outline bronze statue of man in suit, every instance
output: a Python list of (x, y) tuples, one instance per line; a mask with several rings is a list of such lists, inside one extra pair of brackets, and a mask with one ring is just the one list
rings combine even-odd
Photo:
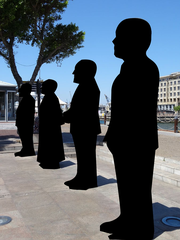
[[(101, 225), (100, 230), (113, 234), (108, 237), (111, 239), (135, 239), (148, 240), (153, 239), (154, 228), (151, 191), (153, 174), (155, 151), (158, 147), (157, 124), (157, 102), (159, 79), (159, 70), (155, 63), (147, 57), (146, 52), (151, 42), (151, 28), (148, 22), (142, 19), (133, 18), (123, 20), (116, 29), (116, 36), (113, 41), (114, 45), (114, 55), (124, 60), (119, 74), (116, 78), (112, 85), (111, 104), (111, 119), (109, 127), (104, 139), (113, 156), (115, 166), (120, 206), (120, 216), (111, 222), (107, 222)], [(129, 113), (124, 119), (124, 108), (129, 109)], [(123, 117), (120, 111), (122, 111)]]
[(31, 156), (35, 155), (33, 141), (33, 130), (34, 120), (35, 106), (35, 102), (34, 98), (30, 95), (31, 91), (31, 85), (28, 83), (24, 83), (20, 88), (18, 92), (19, 92), (19, 97), (22, 97), (22, 100), (20, 102), (16, 112), (16, 125), (18, 129), (19, 135), (21, 139), (22, 143), (22, 147), (21, 151), (15, 153), (15, 156), (25, 157), (26, 156)]
[(74, 142), (76, 151), (77, 159), (77, 174), (74, 179), (73, 179), (64, 183), (71, 189), (80, 189), (85, 190), (89, 188), (97, 187), (97, 181), (96, 158), (96, 145), (97, 135), (101, 132), (99, 119), (98, 112), (100, 93), (100, 91), (94, 78), (96, 73), (97, 67), (94, 61), (84, 59), (78, 62), (75, 67), (74, 73), (74, 82), (79, 84), (73, 96), (70, 109), (65, 112), (64, 115), (65, 122), (70, 123), (70, 131), (73, 137)]

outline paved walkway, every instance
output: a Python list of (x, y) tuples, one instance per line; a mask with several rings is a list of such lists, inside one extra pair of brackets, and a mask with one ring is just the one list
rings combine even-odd
[[(0, 215), (10, 216), (13, 219), (11, 223), (0, 227), (0, 240), (98, 240), (103, 240), (108, 239), (108, 234), (99, 231), (99, 227), (102, 222), (116, 218), (119, 214), (117, 189), (113, 164), (98, 159), (98, 188), (92, 189), (85, 191), (69, 190), (63, 183), (75, 176), (76, 170), (76, 160), (72, 159), (67, 159), (61, 163), (61, 169), (55, 170), (44, 170), (39, 167), (36, 161), (36, 156), (23, 158), (19, 157), (15, 158), (12, 152), (5, 154), (0, 154)], [(175, 216), (180, 217), (180, 189), (154, 179), (153, 184), (153, 201), (155, 228), (155, 239), (160, 240), (178, 240), (180, 235), (180, 229), (165, 226), (161, 221), (162, 218), (168, 216)], [(135, 216), (131, 217), (130, 222), (136, 221)], [(141, 220), (146, 222), (146, 219)]]
[[(64, 184), (64, 182), (74, 177), (76, 173), (76, 159), (67, 158), (61, 165), (61, 169), (55, 170), (45, 170), (41, 169), (36, 161), (36, 156), (23, 158), (19, 157), (15, 158), (13, 153), (2, 154), (0, 151), (0, 215), (4, 215), (9, 216), (13, 219), (11, 223), (0, 227), (0, 240), (100, 240), (104, 240), (108, 239), (108, 234), (99, 231), (99, 227), (102, 222), (111, 220), (115, 218), (119, 215), (119, 208), (114, 168), (112, 163), (98, 159), (97, 163), (98, 171), (98, 188), (83, 191), (69, 190)], [(154, 239), (161, 240), (180, 240), (180, 228), (174, 228), (164, 225), (161, 221), (162, 217), (171, 216), (180, 217), (180, 188), (165, 183), (155, 179), (153, 181), (153, 202), (155, 229), (155, 235)], [(164, 152), (171, 158), (180, 156), (178, 150), (180, 137), (176, 134), (169, 135), (159, 133), (160, 145), (160, 153)], [(68, 125), (63, 125), (62, 130), (65, 141), (72, 141)], [(107, 127), (103, 125), (100, 139), (105, 134)], [(11, 139), (1, 134), (1, 140), (3, 137), (8, 141)], [(135, 216), (131, 217), (130, 222), (136, 221)], [(174, 148), (176, 153), (170, 151)], [(9, 136), (15, 136), (9, 132)], [(168, 139), (172, 139), (170, 143)], [(146, 222), (146, 219), (141, 220)]]

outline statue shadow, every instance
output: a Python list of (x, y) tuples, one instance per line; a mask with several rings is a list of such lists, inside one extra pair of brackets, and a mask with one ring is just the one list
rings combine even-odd
[(64, 168), (75, 165), (76, 164), (71, 161), (67, 160), (65, 161), (60, 162), (60, 168)]
[(7, 140), (12, 138), (14, 139), (17, 139), (18, 141), (19, 137), (18, 135), (1, 135), (0, 138), (1, 141), (8, 141), (13, 143), (13, 141)]
[(109, 184), (117, 183), (116, 179), (112, 178), (108, 179), (100, 175), (98, 175), (97, 178), (98, 187)]
[(19, 136), (15, 135), (1, 135), (0, 138), (0, 151), (2, 151), (6, 150), (7, 147), (11, 144), (19, 143), (18, 142), (18, 140), (20, 140)]
[(174, 207), (170, 208), (160, 203), (157, 202), (153, 204), (154, 219), (155, 231), (153, 240), (154, 239), (155, 239), (161, 235), (165, 232), (169, 232), (178, 230), (180, 227), (173, 227), (166, 225), (162, 222), (162, 219), (165, 217), (171, 216), (180, 218), (180, 209), (176, 207)]
[(70, 132), (62, 132), (62, 136), (63, 140), (64, 143), (69, 142), (73, 142), (73, 138)]

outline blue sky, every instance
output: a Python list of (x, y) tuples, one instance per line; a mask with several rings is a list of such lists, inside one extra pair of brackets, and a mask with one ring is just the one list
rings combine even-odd
[[(73, 83), (73, 77), (72, 73), (77, 62), (82, 59), (90, 59), (96, 62), (98, 68), (96, 76), (96, 80), (101, 91), (100, 104), (106, 104), (104, 94), (111, 98), (111, 87), (114, 80), (120, 71), (120, 67), (123, 61), (114, 56), (114, 49), (112, 41), (115, 36), (115, 31), (118, 24), (125, 19), (135, 17), (142, 18), (148, 21), (152, 28), (152, 42), (147, 54), (158, 66), (160, 71), (161, 76), (167, 75), (171, 73), (180, 71), (180, 0), (115, 0), (111, 1), (105, 0), (70, 0), (67, 9), (63, 14), (62, 22), (66, 24), (73, 22), (80, 28), (78, 29), (86, 32), (84, 44), (84, 48), (78, 50), (75, 55), (65, 59), (62, 63), (61, 67), (57, 67), (56, 63), (44, 64), (41, 68), (39, 75), (43, 80), (50, 78), (58, 81), (58, 87), (56, 94), (64, 101), (70, 101), (70, 93), (72, 96), (78, 84)], [(19, 44), (19, 48), (15, 49), (18, 70), (23, 80), (29, 80), (31, 76), (35, 66), (28, 66), (36, 63), (37, 56), (38, 52), (37, 48)], [(0, 58), (1, 72), (0, 80), (16, 84), (11, 72), (2, 57)], [(130, 73), (133, 77), (133, 73)]]

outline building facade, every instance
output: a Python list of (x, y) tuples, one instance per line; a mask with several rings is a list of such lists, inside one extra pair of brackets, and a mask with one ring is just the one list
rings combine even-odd
[(180, 105), (180, 72), (176, 72), (169, 75), (160, 77), (159, 85), (158, 100), (158, 110), (161, 111), (173, 111), (174, 113), (174, 107)]
[(1, 81), (0, 82), (0, 122), (16, 121), (15, 120), (15, 101), (16, 85)]

